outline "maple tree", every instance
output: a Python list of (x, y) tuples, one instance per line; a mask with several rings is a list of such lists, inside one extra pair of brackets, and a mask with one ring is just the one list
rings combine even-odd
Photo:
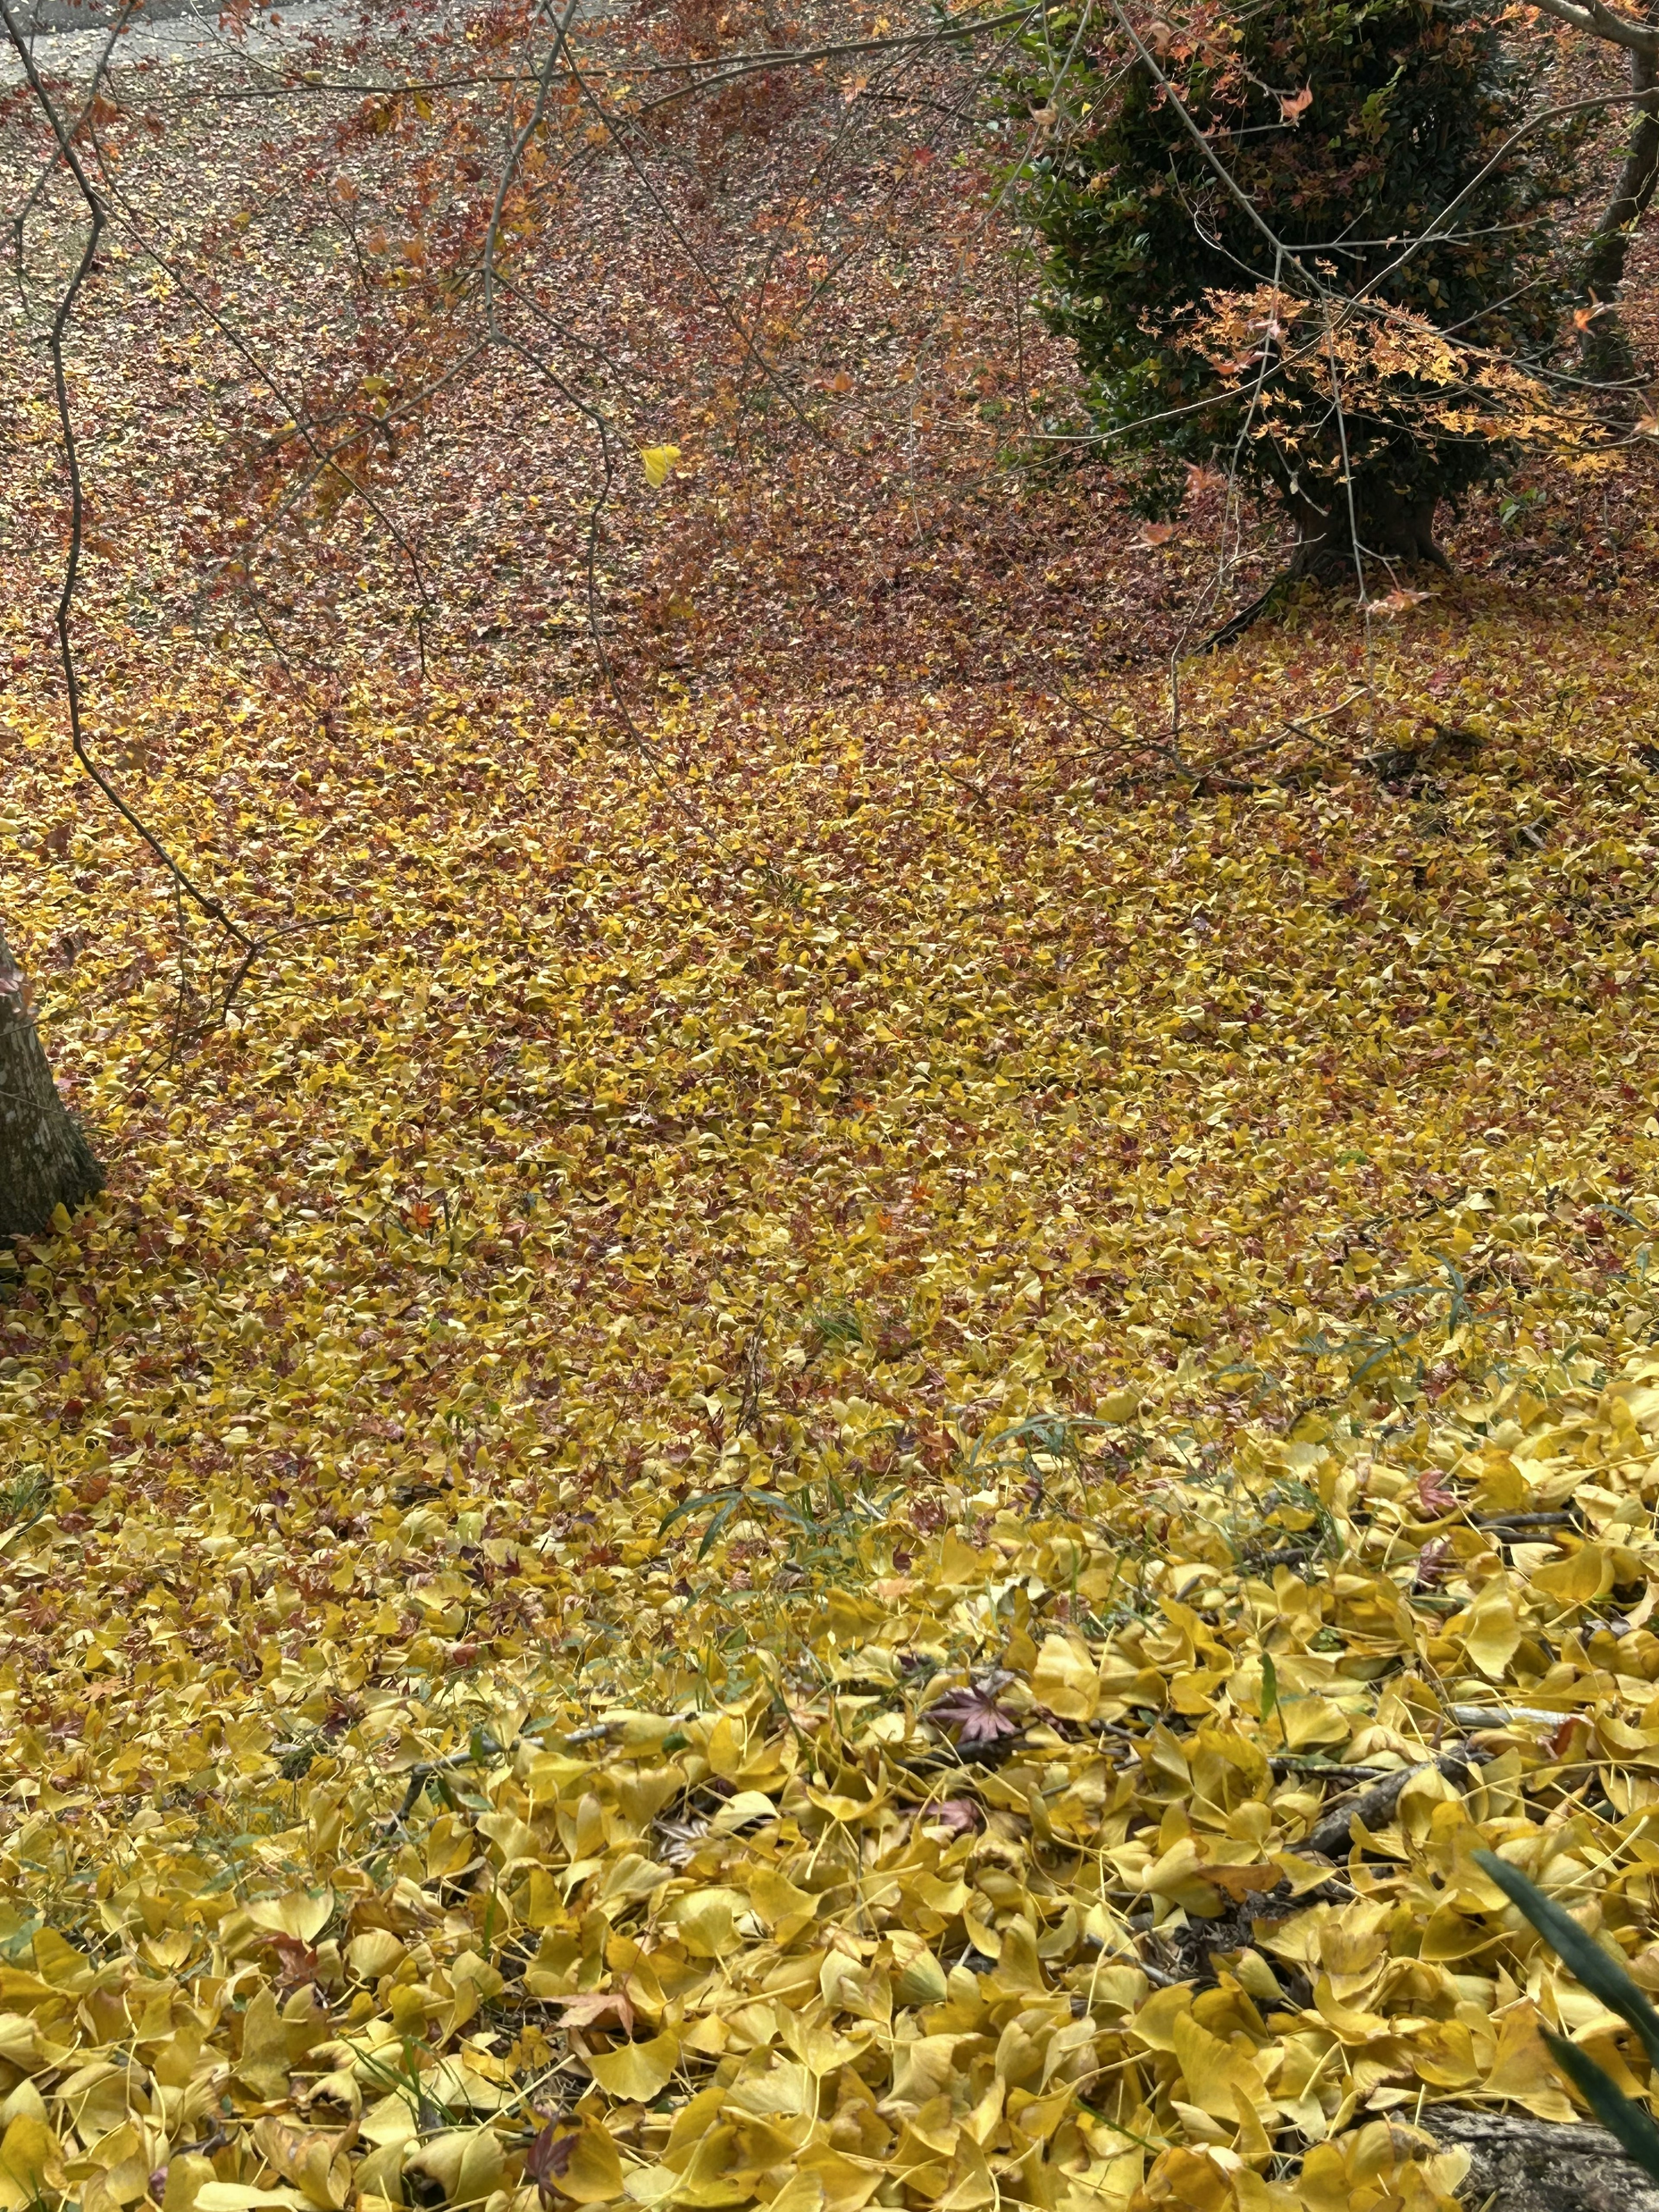
[(1527, 64), (1490, 12), (1387, 0), (1325, 7), (1299, 0), (1226, 18), (1200, 9), (1143, 31), (1079, 15), (1043, 25), (1042, 52), (1066, 57), (1059, 74), (1036, 72), (1021, 89), (1050, 121), (1018, 171), (1048, 254), (1049, 313), (1077, 346), (1103, 433), (1139, 453), (1146, 511), (1167, 514), (1181, 501), (1188, 470), (1222, 460), (1277, 498), (1296, 522), (1299, 544), (1291, 572), (1352, 578), (1371, 559), (1443, 562), (1433, 532), (1436, 508), (1492, 473), (1513, 429), (1492, 406), (1447, 404), (1479, 394), (1494, 358), (1504, 374), (1549, 362), (1569, 299), (1553, 219), (1573, 189), (1577, 118), (1529, 115), (1541, 63)]

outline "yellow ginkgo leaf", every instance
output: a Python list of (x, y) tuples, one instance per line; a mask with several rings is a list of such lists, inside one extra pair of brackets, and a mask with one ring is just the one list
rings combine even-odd
[(825, 2203), (824, 2185), (821, 2177), (811, 2172), (798, 2172), (770, 2201), (769, 2212), (822, 2212)]
[(1492, 1680), (1500, 1680), (1521, 1640), (1522, 1632), (1512, 1599), (1504, 1577), (1498, 1575), (1483, 1586), (1470, 1611), (1464, 1633), (1465, 1650), (1471, 1662)]
[(287, 2039), (272, 1993), (267, 1989), (257, 1991), (243, 2015), (241, 2054), (235, 2069), (238, 2077), (261, 2099), (276, 2100), (285, 2093), (289, 2081)]
[(799, 1887), (770, 1867), (761, 1866), (750, 1879), (748, 1894), (752, 1911), (769, 1929), (777, 1929), (781, 1923), (792, 1923), (796, 1933), (815, 1917), (818, 1904), (815, 1895)]
[(739, 1941), (734, 1924), (736, 1915), (744, 1908), (746, 1900), (740, 1893), (723, 1887), (699, 1891), (680, 1899), (674, 1909), (674, 1918), (683, 1941), (693, 1958), (721, 1958), (736, 1948)]
[(197, 2191), (192, 2202), (195, 2212), (300, 2212), (307, 2201), (299, 2191), (286, 2187), (266, 2187), (216, 2181), (204, 2183)]
[(1531, 1590), (1570, 1606), (1592, 1603), (1613, 1581), (1612, 1565), (1601, 1547), (1589, 1541), (1568, 1555), (1539, 1568), (1529, 1579)]
[(390, 1929), (376, 1927), (353, 1939), (346, 1949), (346, 1959), (353, 1972), (364, 1981), (373, 1981), (396, 1966), (404, 1954), (404, 1945)]
[(23, 2112), (11, 2118), (0, 2142), (0, 2203), (9, 2212), (21, 2212), (21, 2208), (38, 2203), (47, 2191), (61, 2185), (64, 2179), (58, 2162), (59, 2149), (56, 2136), (47, 2124), (33, 2113)]
[(943, 1966), (931, 1951), (921, 1950), (908, 1962), (894, 1986), (902, 2001), (910, 2005), (937, 2004), (945, 2002), (949, 1988)]
[(641, 457), (649, 484), (654, 489), (661, 487), (681, 459), (681, 449), (675, 444), (665, 444), (641, 449)]
[(195, 2212), (203, 2190), (217, 2183), (217, 2177), (210, 2159), (198, 2153), (182, 2152), (168, 2159), (162, 2203), (162, 2212)]
[[(793, 2189), (808, 2175), (821, 2187), (825, 2212), (859, 2212), (884, 2179), (878, 2163), (873, 2160), (854, 2160), (825, 2143), (810, 2144), (801, 2154), (795, 2180), (785, 2186)], [(799, 2204), (799, 2198), (791, 2198), (791, 2204)]]
[(261, 1927), (304, 1943), (312, 1943), (326, 1925), (334, 1908), (334, 1897), (331, 1890), (313, 1893), (297, 1892), (278, 1898), (256, 1900), (247, 1907), (249, 1917)]
[(586, 2063), (592, 2076), (611, 2096), (629, 2102), (648, 2103), (660, 2094), (672, 2075), (679, 2057), (679, 2037), (670, 2030), (648, 2041), (624, 2044), (608, 2052), (591, 2054)]
[(448, 2130), (432, 2138), (408, 2161), (406, 2170), (443, 2189), (443, 2202), (455, 2208), (483, 2202), (499, 2186), (504, 2158), (500, 2140), (488, 2126), (473, 2129)]
[(682, 2177), (667, 2165), (659, 2164), (646, 2167), (635, 2167), (624, 2179), (624, 2194), (629, 2203), (651, 2209), (670, 2202), (680, 2188)]
[(589, 2123), (574, 2134), (560, 2136), (554, 2144), (544, 2170), (551, 2186), (579, 2203), (602, 2203), (622, 2196), (623, 2180), (620, 2158), (615, 2143), (602, 2126)]
[(1080, 1639), (1070, 1640), (1055, 1633), (1045, 1638), (1031, 1676), (1031, 1690), (1037, 1702), (1061, 1719), (1085, 1723), (1094, 1717), (1099, 1701), (1099, 1669)]

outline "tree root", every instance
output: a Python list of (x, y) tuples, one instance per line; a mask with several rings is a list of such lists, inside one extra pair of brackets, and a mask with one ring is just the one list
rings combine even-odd
[(1194, 649), (1194, 658), (1222, 649), (1237, 641), (1258, 619), (1281, 605), (1288, 588), (1297, 579), (1292, 569), (1286, 569), (1275, 577), (1261, 593), (1234, 614)]
[[(1347, 529), (1334, 530), (1329, 516), (1306, 506), (1293, 512), (1302, 534), (1289, 563), (1255, 599), (1239, 610), (1194, 649), (1195, 655), (1218, 650), (1237, 641), (1260, 617), (1280, 607), (1291, 586), (1308, 581), (1329, 589), (1358, 585), (1364, 572)], [(1368, 559), (1377, 565), (1427, 566), (1449, 574), (1452, 566), (1432, 533), (1436, 501), (1389, 501), (1375, 494), (1373, 509), (1359, 518), (1358, 540)]]

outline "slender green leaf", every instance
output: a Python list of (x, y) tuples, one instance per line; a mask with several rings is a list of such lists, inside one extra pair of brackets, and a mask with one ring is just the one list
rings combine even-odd
[(1558, 1905), (1549, 1899), (1515, 1868), (1487, 1851), (1475, 1852), (1474, 1861), (1498, 1885), (1563, 1960), (1585, 1989), (1631, 2024), (1641, 2039), (1653, 2063), (1659, 2067), (1659, 2016), (1621, 1966), (1613, 1959)]
[(792, 1500), (773, 1492), (757, 1491), (749, 1492), (733, 1488), (712, 1492), (698, 1493), (673, 1507), (659, 1525), (659, 1536), (675, 1522), (708, 1506), (717, 1508), (715, 1526), (722, 1526), (740, 1504), (750, 1510), (769, 1509), (793, 1525), (806, 1531), (815, 1530), (817, 1525)]
[(728, 1491), (696, 1494), (682, 1501), (670, 1510), (659, 1525), (659, 1534), (664, 1533), (677, 1522), (708, 1505), (720, 1504), (730, 1498), (733, 1493)]
[(750, 1505), (767, 1507), (792, 1525), (804, 1531), (815, 1531), (817, 1524), (792, 1500), (780, 1495), (768, 1492), (750, 1492), (747, 1494)]
[(1555, 2063), (1580, 2090), (1603, 2125), (1616, 2136), (1631, 2158), (1651, 2177), (1659, 2180), (1659, 2127), (1646, 2111), (1620, 2092), (1607, 2074), (1576, 2045), (1551, 2031), (1542, 2030), (1543, 2038)]
[(712, 1516), (698, 1549), (696, 1556), (699, 1560), (706, 1557), (720, 1534), (734, 1517), (742, 1501), (742, 1492), (732, 1492), (728, 1495)]

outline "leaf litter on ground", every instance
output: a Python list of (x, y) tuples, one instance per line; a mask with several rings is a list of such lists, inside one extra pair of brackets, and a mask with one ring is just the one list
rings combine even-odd
[[(357, 686), (319, 739), (283, 697), (185, 682), (134, 707), (153, 817), (221, 875), (321, 924), (281, 939), (222, 1028), (142, 855), (81, 813), (50, 721), (25, 720), (8, 824), (70, 823), (27, 866), (27, 950), (58, 1064), (116, 1172), (95, 1208), (20, 1249), (3, 1328), (5, 1833), (0, 2184), (7, 2203), (240, 2212), (267, 2206), (941, 2206), (1449, 2207), (1468, 2160), (1432, 2136), (1440, 2103), (1574, 2117), (1543, 2036), (1565, 2033), (1633, 2091), (1650, 2078), (1640, 2041), (1545, 1949), (1474, 1856), (1495, 1850), (1659, 1990), (1651, 1892), (1659, 1747), (1659, 1372), (1648, 1277), (1655, 1220), (1650, 777), (1616, 752), (1561, 754), (1541, 673), (1475, 624), (1461, 678), (1486, 738), (1477, 763), (1436, 793), (1399, 795), (1363, 769), (1241, 797), (1121, 793), (1099, 780), (987, 808), (964, 793), (948, 707), (671, 710), (672, 793), (586, 720)], [(1291, 631), (1215, 665), (1194, 709), (1237, 714), (1257, 684), (1338, 680)], [(1419, 661), (1407, 641), (1384, 663), (1408, 738)], [(81, 880), (96, 866), (107, 921), (82, 943)], [(1072, 739), (1031, 720), (1024, 771)]]

